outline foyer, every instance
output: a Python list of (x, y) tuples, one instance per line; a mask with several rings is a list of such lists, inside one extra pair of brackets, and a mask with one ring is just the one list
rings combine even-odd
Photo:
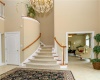
[[(99, 80), (100, 78), (100, 72), (98, 70), (94, 70), (91, 63), (85, 62), (87, 61), (79, 61), (81, 60), (73, 56), (70, 56), (69, 59), (69, 64), (67, 70), (71, 70), (76, 80)], [(4, 73), (8, 71), (17, 67), (20, 67), (18, 66), (7, 65), (3, 66), (0, 66), (0, 74)], [(40, 66), (40, 68), (41, 68), (41, 67)]]

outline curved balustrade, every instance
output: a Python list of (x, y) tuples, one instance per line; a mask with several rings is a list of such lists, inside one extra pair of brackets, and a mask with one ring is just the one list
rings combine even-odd
[(41, 32), (40, 34), (36, 40), (35, 40), (30, 44), (21, 50), (23, 51), (30, 47), (36, 42), (40, 39), (41, 35)]
[(54, 37), (54, 39), (59, 46), (63, 49), (62, 58), (62, 65), (66, 65), (64, 63), (64, 49), (67, 47), (62, 45), (57, 41), (56, 37)]

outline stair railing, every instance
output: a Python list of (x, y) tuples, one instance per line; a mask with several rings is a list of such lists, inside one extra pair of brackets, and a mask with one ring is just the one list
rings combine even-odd
[(5, 2), (4, 4), (1, 0), (0, 3), (0, 17), (4, 18), (4, 10)]
[(30, 47), (36, 42), (40, 39), (41, 35), (41, 32), (40, 35), (35, 39), (37, 40), (35, 40), (30, 44), (21, 50), (23, 51), (29, 48)]
[(62, 65), (66, 65), (64, 63), (64, 52), (65, 54), (64, 49), (67, 47), (62, 45), (57, 41), (56, 37), (55, 36), (54, 38), (55, 42), (63, 49), (62, 52)]

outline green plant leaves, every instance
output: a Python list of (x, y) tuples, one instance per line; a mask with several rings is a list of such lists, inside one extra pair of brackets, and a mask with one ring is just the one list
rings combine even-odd
[(94, 51), (96, 55), (96, 59), (91, 59), (91, 62), (94, 62), (92, 63), (96, 62), (100, 62), (100, 59), (98, 59), (98, 56), (100, 52), (100, 43), (99, 45), (100, 41), (100, 33), (98, 33), (98, 35), (97, 33), (95, 37), (94, 35), (94, 38), (97, 42), (98, 43), (93, 49), (93, 53)]
[(27, 4), (28, 11), (27, 16), (33, 18), (36, 16), (35, 10), (31, 7), (33, 6), (28, 6)]
[(100, 62), (100, 59), (91, 59), (92, 64), (93, 63), (98, 62)]
[(96, 52), (94, 53), (99, 54), (100, 52), (100, 46), (96, 46), (93, 48), (93, 52)]
[(96, 36), (94, 36), (94, 39), (98, 42), (100, 42), (100, 33), (96, 34)]

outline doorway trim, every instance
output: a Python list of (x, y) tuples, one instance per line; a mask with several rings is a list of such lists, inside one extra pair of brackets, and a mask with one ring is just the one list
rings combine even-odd
[[(16, 32), (5, 32), (4, 36), (5, 34), (5, 64), (7, 64), (7, 53), (6, 48), (7, 50), (6, 45), (7, 47), (6, 42), (6, 38), (7, 34), (11, 33), (14, 34), (12, 33), (17, 34), (19, 35), (19, 44), (20, 44), (20, 31)], [(17, 65), (20, 65), (20, 45), (19, 46), (19, 52), (18, 59), (19, 61), (18, 60), (19, 64)]]
[[(80, 34), (90, 33), (91, 35), (91, 44), (92, 42), (91, 47), (93, 50), (94, 44), (94, 31), (78, 31), (76, 32), (66, 32), (66, 47), (67, 45), (66, 50), (66, 63), (68, 63), (68, 34), (77, 34), (75, 33)], [(92, 50), (91, 53), (91, 55), (92, 53), (91, 58), (94, 58), (94, 54)]]

